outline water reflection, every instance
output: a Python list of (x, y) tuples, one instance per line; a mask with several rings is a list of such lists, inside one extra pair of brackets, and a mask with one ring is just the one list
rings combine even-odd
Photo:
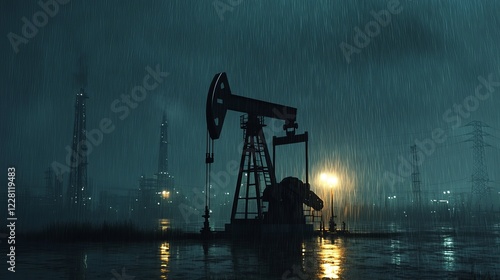
[(401, 264), (401, 253), (400, 255), (401, 249), (400, 251), (401, 244), (400, 240), (392, 239), (391, 238), (390, 245), (390, 249), (392, 258), (391, 260), (392, 264), (399, 265)]
[[(286, 238), (267, 243), (247, 241), (214, 240), (202, 245), (198, 240), (174, 240), (167, 242), (114, 243), (110, 244), (89, 243), (83, 244), (34, 244), (22, 246), (20, 253), (23, 261), (17, 273), (19, 279), (133, 279), (199, 279), (385, 279), (389, 278), (422, 279), (471, 279), (475, 276), (487, 274), (498, 278), (500, 258), (498, 251), (500, 240), (499, 235), (474, 236), (421, 234), (416, 237), (406, 236), (387, 239), (383, 238), (337, 238), (329, 239), (315, 238), (297, 241)], [(10, 279), (5, 277), (0, 270), (0, 279)]]
[(344, 241), (340, 238), (331, 240), (325, 239), (321, 239), (320, 246), (320, 250), (318, 253), (320, 261), (320, 266), (319, 275), (316, 275), (321, 279), (339, 279), (343, 273), (342, 262), (345, 252), (343, 244)]
[[(233, 271), (237, 273), (235, 278), (251, 278), (260, 279), (267, 275), (278, 278), (283, 276), (284, 272), (289, 270), (294, 266), (300, 267), (302, 257), (301, 256), (302, 246), (300, 241), (292, 239), (283, 239), (281, 240), (274, 240), (274, 242), (266, 242), (244, 245), (239, 242), (231, 244), (232, 263)], [(255, 267), (259, 267), (259, 271), (255, 271)], [(289, 275), (283, 278), (288, 279)]]
[(168, 279), (167, 275), (169, 274), (169, 266), (170, 248), (170, 244), (167, 242), (165, 242), (160, 244), (159, 248), (160, 264), (160, 278), (163, 279)]
[(443, 247), (444, 265), (444, 269), (448, 270), (449, 271), (453, 271), (455, 268), (455, 248), (454, 239), (452, 236), (444, 237), (443, 244), (444, 249)]

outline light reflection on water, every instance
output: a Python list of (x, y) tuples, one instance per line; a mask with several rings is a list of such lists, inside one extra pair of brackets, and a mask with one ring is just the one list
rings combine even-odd
[(443, 261), (444, 268), (448, 271), (453, 271), (455, 268), (455, 254), (454, 239), (452, 236), (448, 236), (443, 238), (443, 247), (444, 263)]
[(160, 267), (162, 268), (160, 269), (161, 275), (161, 279), (165, 279), (169, 278), (167, 276), (169, 272), (169, 260), (170, 250), (170, 246), (168, 242), (165, 242), (160, 244), (160, 252), (159, 254), (161, 262)]
[(400, 265), (401, 264), (400, 245), (400, 240), (392, 239), (390, 241), (391, 257), (392, 255), (391, 261), (392, 259), (392, 264), (396, 265)]
[[(315, 238), (297, 241), (284, 239), (278, 242), (260, 244), (249, 242), (233, 242), (229, 240), (219, 240), (208, 243), (193, 241), (148, 242), (125, 244), (101, 244), (97, 243), (75, 244), (29, 244), (19, 245), (19, 255), (17, 279), (125, 279), (132, 276), (134, 280), (149, 279), (371, 279), (404, 278), (412, 279), (459, 278), (468, 279), (483, 275), (490, 275), (490, 278), (500, 277), (500, 241), (498, 235), (470, 236), (429, 234), (384, 238)], [(10, 279), (3, 276), (4, 272), (0, 272), (0, 279)]]
[(342, 239), (338, 239), (332, 242), (332, 240), (322, 239), (320, 242), (320, 246), (319, 257), (321, 261), (321, 270), (318, 276), (320, 279), (324, 278), (335, 279), (339, 279), (342, 272), (342, 261), (344, 253), (344, 247), (342, 243), (343, 241)]

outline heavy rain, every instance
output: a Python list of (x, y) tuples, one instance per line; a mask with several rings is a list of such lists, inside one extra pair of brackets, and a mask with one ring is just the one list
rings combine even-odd
[(0, 76), (4, 89), (0, 103), (1, 200), (3, 227), (0, 231), (0, 279), (322, 279), (500, 279), (500, 123), (500, 37), (500, 2), (493, 0), (395, 0), (343, 1), (255, 0), (163, 1), (5, 0), (0, 2), (1, 59)]

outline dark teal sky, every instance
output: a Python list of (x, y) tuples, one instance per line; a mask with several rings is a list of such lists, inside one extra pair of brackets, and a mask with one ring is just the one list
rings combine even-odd
[[(464, 104), (480, 84), (479, 75), (500, 82), (499, 20), (500, 2), (494, 0), (472, 1), (400, 1), (399, 10), (359, 52), (351, 55), (349, 64), (340, 47), (341, 42), (355, 46), (356, 27), (362, 30), (375, 19), (372, 13), (387, 9), (389, 1), (242, 1), (219, 16), (213, 1), (70, 1), (59, 8), (26, 44), (20, 44), (17, 54), (9, 41), (9, 32), (22, 36), (23, 16), (30, 20), (42, 9), (36, 1), (5, 0), (0, 2), (0, 32), (4, 38), (0, 44), (0, 78), (3, 88), (0, 104), (1, 154), (0, 166), (17, 165), (19, 182), (34, 189), (43, 187), (43, 171), (55, 161), (64, 163), (66, 155), (65, 147), (71, 143), (75, 94), (80, 86), (75, 78), (80, 55), (85, 54), (88, 73), (86, 89), (90, 97), (87, 103), (87, 129), (98, 128), (102, 118), (109, 118), (116, 127), (89, 155), (89, 175), (97, 190), (109, 188), (136, 188), (140, 174), (152, 176), (156, 170), (161, 116), (164, 109), (169, 120), (170, 169), (179, 187), (188, 192), (194, 187), (202, 188), (204, 183), (205, 123), (205, 100), (212, 77), (219, 72), (226, 72), (234, 94), (298, 107), (299, 132), (310, 131), (311, 177), (328, 168), (340, 174), (345, 192), (370, 202), (390, 194), (409, 192), (409, 180), (391, 186), (384, 176), (387, 172), (398, 174), (399, 156), (409, 158), (409, 146), (416, 140), (432, 139), (432, 130), (442, 128), (448, 139), (427, 156), (421, 168), (424, 192), (437, 192), (445, 188), (468, 193), (472, 168), (471, 143), (463, 143), (471, 129), (458, 127), (457, 119), (462, 119), (462, 125), (477, 119), (491, 126), (487, 131), (494, 136), (485, 138), (493, 147), (485, 150), (492, 187), (499, 188), (499, 158), (500, 116), (500, 86), (494, 86), (488, 97), (468, 106), (474, 110), (455, 113), (454, 104)], [(170, 74), (122, 120), (112, 108), (112, 103), (141, 83), (148, 73), (145, 67), (157, 67)], [(229, 113), (220, 139), (215, 146), (215, 171), (225, 170), (228, 162), (239, 159), (238, 146), (242, 138), (238, 113)], [(302, 163), (295, 163), (300, 158), (281, 154), (278, 179), (291, 175), (301, 176)], [(229, 190), (234, 190), (235, 179), (233, 175)]]

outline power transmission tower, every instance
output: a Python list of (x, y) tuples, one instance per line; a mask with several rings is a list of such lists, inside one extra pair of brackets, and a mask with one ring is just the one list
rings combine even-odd
[(412, 172), (411, 176), (412, 180), (413, 203), (417, 211), (421, 211), (421, 182), (419, 168), (419, 158), (418, 154), (417, 147), (418, 146), (414, 145), (412, 147), (411, 145), (412, 163)]
[(489, 179), (486, 165), (484, 161), (485, 157), (485, 146), (490, 146), (484, 142), (484, 136), (489, 135), (483, 131), (483, 127), (487, 127), (487, 125), (479, 121), (473, 121), (465, 126), (473, 127), (473, 132), (471, 133), (472, 137), (466, 141), (472, 141), (473, 157), (473, 167), (471, 181), (472, 181), (471, 198), (471, 202), (470, 206), (472, 211), (481, 211), (481, 204), (484, 204), (484, 210), (486, 210), (490, 207), (491, 189), (488, 185)]

